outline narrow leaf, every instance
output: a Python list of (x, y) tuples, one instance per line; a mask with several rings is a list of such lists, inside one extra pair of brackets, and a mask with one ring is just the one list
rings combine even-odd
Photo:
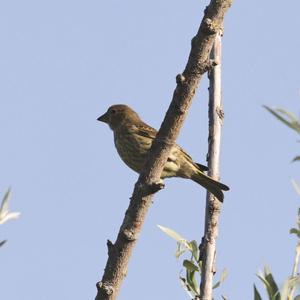
[(196, 295), (199, 295), (200, 291), (199, 285), (196, 279), (195, 275), (195, 271), (190, 271), (189, 269), (185, 269), (188, 271), (186, 271), (186, 275), (187, 283), (191, 289), (195, 292)]
[[(262, 106), (266, 109), (278, 119), (286, 125), (299, 133), (300, 133), (300, 126), (299, 122), (293, 114), (283, 109), (278, 108), (273, 109), (267, 106)], [(282, 115), (282, 114), (286, 116), (284, 118)]]
[(296, 277), (291, 277), (285, 281), (285, 282), (282, 289), (282, 299), (291, 299), (291, 294), (290, 296), (291, 290), (292, 289), (293, 289), (300, 286), (300, 276), (294, 276)]
[(280, 300), (281, 299), (278, 287), (271, 272), (267, 274), (265, 278), (269, 282), (271, 295), (272, 295), (272, 299), (276, 300)]
[(186, 279), (182, 277), (179, 277), (180, 281), (181, 284), (191, 299), (194, 299), (196, 295), (195, 294), (190, 288), (187, 283)]
[(0, 207), (0, 224), (2, 224), (6, 222), (11, 219), (15, 219), (19, 217), (21, 213), (17, 212), (9, 212), (9, 204), (11, 196), (11, 192), (9, 188), (8, 190), (4, 196)]
[(259, 293), (254, 283), (254, 300), (262, 300), (262, 298)]
[(297, 182), (293, 179), (292, 178), (291, 182), (295, 190), (300, 197), (300, 187)]
[[(182, 249), (182, 250), (178, 247), (175, 253), (176, 260), (177, 259), (183, 254), (186, 252), (186, 249)], [(182, 244), (177, 243), (180, 245)]]
[(221, 274), (220, 279), (213, 287), (213, 289), (215, 289), (219, 287), (224, 281), (228, 275), (228, 273), (226, 269), (224, 269)]
[(300, 236), (300, 230), (299, 230), (295, 228), (291, 228), (289, 232), (291, 234), (296, 234), (299, 238)]
[(4, 240), (0, 242), (0, 247), (4, 245), (7, 241), (8, 240)]
[(178, 242), (182, 242), (184, 241), (188, 244), (185, 239), (176, 232), (173, 230), (169, 228), (159, 225), (157, 225), (162, 231), (172, 238)]
[(197, 242), (194, 240), (190, 242), (189, 241), (189, 245), (191, 249), (192, 253), (192, 254), (194, 258), (198, 263), (199, 259), (199, 251), (200, 253)]
[(191, 271), (195, 271), (199, 272), (199, 267), (195, 265), (192, 261), (188, 260), (184, 260), (183, 262), (183, 266), (187, 269)]
[(300, 161), (300, 156), (297, 156), (293, 158), (292, 162), (299, 161)]

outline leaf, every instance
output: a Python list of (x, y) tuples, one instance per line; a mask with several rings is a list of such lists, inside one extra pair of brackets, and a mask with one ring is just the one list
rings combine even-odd
[(296, 115), (282, 108), (275, 108), (278, 112), (284, 115), (291, 120), (292, 123), (298, 123), (298, 120), (296, 116), (294, 116)]
[(300, 300), (300, 295), (298, 295), (293, 299), (296, 300)]
[[(257, 277), (262, 281), (269, 296), (269, 299), (273, 300), (280, 300), (280, 298), (275, 297), (278, 292), (278, 288), (274, 290), (274, 287), (270, 281), (270, 277), (268, 273), (267, 275), (266, 273), (261, 275), (257, 274)], [(272, 277), (272, 274), (271, 275)]]
[(169, 228), (159, 225), (157, 225), (162, 231), (172, 238), (178, 242), (183, 243), (181, 242), (186, 242), (188, 244), (185, 239), (176, 232), (173, 230)]
[(190, 242), (189, 241), (189, 245), (191, 249), (192, 254), (194, 258), (198, 263), (199, 259), (199, 255), (200, 253), (197, 242), (194, 240)]
[(299, 161), (300, 161), (300, 156), (297, 156), (293, 158), (292, 162)]
[(177, 259), (184, 253), (188, 250), (188, 251), (192, 251), (192, 249), (190, 245), (189, 246), (189, 242), (176, 232), (173, 230), (169, 228), (159, 225), (157, 225), (163, 232), (172, 238), (177, 241), (177, 248), (175, 254), (175, 256)]
[(269, 296), (269, 299), (274, 300), (281, 300), (280, 295), (278, 287), (275, 281), (271, 272), (267, 266), (264, 269), (264, 273), (262, 274), (257, 274), (258, 278), (264, 283), (265, 287), (266, 290)]
[[(279, 120), (289, 127), (296, 131), (296, 132), (300, 133), (300, 124), (295, 115), (281, 108), (277, 108), (273, 109), (267, 106), (262, 106), (266, 109), (272, 114)], [(284, 116), (284, 117), (282, 116), (283, 114)]]
[(187, 283), (191, 289), (195, 292), (196, 295), (200, 295), (200, 288), (195, 276), (195, 271), (191, 271), (188, 269), (186, 269), (186, 275)]
[(254, 300), (262, 300), (262, 299), (254, 283)]
[[(185, 250), (180, 250), (179, 247), (178, 247), (175, 253), (175, 256), (177, 260), (182, 254), (186, 252), (186, 248)], [(178, 245), (180, 245), (179, 243)]]
[(299, 230), (295, 228), (291, 228), (289, 232), (291, 234), (296, 234), (300, 239), (300, 230)]
[(187, 293), (190, 297), (192, 299), (194, 299), (196, 295), (195, 294), (190, 288), (187, 283), (186, 279), (182, 277), (179, 277), (180, 281), (181, 284)]
[(184, 260), (183, 262), (183, 266), (187, 269), (191, 271), (194, 271), (199, 272), (199, 267), (195, 265), (192, 261), (188, 260)]
[(187, 241), (182, 242), (184, 241), (180, 242), (177, 242), (177, 246), (175, 254), (176, 259), (177, 259), (183, 254), (187, 251), (190, 251), (189, 247), (188, 249)]
[(11, 196), (11, 194), (10, 187), (3, 198), (0, 209), (0, 224), (2, 224), (6, 222), (11, 219), (15, 219), (19, 217), (20, 213), (18, 212), (9, 212), (9, 204)]
[[(282, 291), (282, 299), (290, 299), (291, 297), (290, 293), (292, 289), (300, 286), (300, 277), (299, 275), (297, 276), (288, 278), (284, 283)], [(299, 297), (298, 295), (297, 297)]]
[(268, 281), (270, 286), (270, 290), (272, 294), (272, 299), (276, 300), (280, 300), (281, 299), (279, 290), (277, 285), (275, 281), (271, 272), (270, 273), (265, 276), (267, 277), (265, 277), (267, 281)]
[(225, 269), (224, 269), (221, 274), (220, 279), (213, 287), (213, 289), (216, 289), (217, 288), (224, 282), (228, 275), (228, 271)]
[(4, 245), (7, 241), (8, 240), (4, 240), (0, 242), (0, 247)]
[(292, 178), (291, 182), (295, 190), (300, 197), (300, 187), (297, 182), (293, 179)]

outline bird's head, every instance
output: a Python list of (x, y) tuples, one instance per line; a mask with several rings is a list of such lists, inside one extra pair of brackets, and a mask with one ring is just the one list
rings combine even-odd
[(117, 104), (119, 105), (114, 105), (108, 108), (107, 112), (98, 118), (97, 120), (108, 124), (111, 129), (114, 130), (119, 128), (124, 124), (139, 122), (141, 120), (140, 119), (137, 113), (130, 108), (129, 106), (121, 104)]

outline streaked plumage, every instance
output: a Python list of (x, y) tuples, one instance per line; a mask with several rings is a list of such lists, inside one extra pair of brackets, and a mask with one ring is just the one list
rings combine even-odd
[[(109, 108), (105, 114), (98, 118), (98, 120), (107, 123), (114, 133), (114, 140), (117, 151), (124, 162), (132, 169), (138, 173), (140, 173), (146, 160), (147, 154), (157, 133), (156, 130), (145, 123), (139, 118), (138, 114), (129, 107), (125, 105), (114, 105)], [(229, 187), (211, 178), (204, 173), (208, 167), (194, 162), (190, 156), (179, 146), (176, 143), (172, 148), (169, 156), (162, 173), (161, 178), (174, 177), (178, 177), (190, 179), (198, 183), (215, 195), (222, 202), (224, 197), (222, 190), (229, 190)]]

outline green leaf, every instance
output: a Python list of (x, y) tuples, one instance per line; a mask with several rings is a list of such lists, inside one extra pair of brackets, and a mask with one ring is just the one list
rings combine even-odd
[(293, 289), (300, 286), (300, 277), (299, 275), (297, 276), (291, 277), (286, 280), (283, 285), (282, 292), (282, 299), (291, 299), (291, 289)]
[(298, 295), (293, 299), (296, 300), (300, 300), (300, 295)]
[(195, 276), (195, 271), (191, 271), (188, 269), (186, 269), (186, 275), (187, 283), (191, 289), (195, 292), (196, 295), (200, 295), (200, 288)]
[(291, 228), (289, 232), (291, 234), (296, 234), (300, 239), (300, 230), (299, 230), (295, 228)]
[(262, 298), (259, 293), (254, 283), (254, 300), (262, 300)]
[[(176, 260), (177, 259), (183, 254), (186, 252), (186, 249), (182, 249), (182, 251), (178, 246), (177, 249), (175, 253)], [(177, 244), (180, 245), (182, 244)]]
[(182, 254), (186, 252), (186, 250), (192, 251), (191, 246), (190, 248), (189, 242), (176, 232), (173, 230), (169, 228), (159, 225), (157, 225), (163, 232), (172, 238), (177, 241), (177, 248), (175, 253), (175, 257), (178, 259)]
[(300, 124), (298, 120), (295, 116), (295, 115), (281, 108), (275, 108), (273, 109), (267, 106), (262, 106), (266, 109), (272, 114), (279, 120), (289, 127), (291, 128), (300, 134)]
[(183, 266), (187, 269), (191, 271), (194, 271), (199, 272), (199, 267), (195, 265), (192, 261), (188, 260), (184, 260), (183, 262)]
[(295, 234), (299, 235), (300, 231), (299, 229), (295, 228), (291, 228), (290, 230), (290, 234)]
[(194, 291), (192, 291), (190, 287), (189, 287), (185, 278), (181, 277), (179, 277), (180, 281), (181, 284), (192, 300), (193, 299), (194, 299), (196, 295)]
[(192, 254), (194, 258), (198, 263), (199, 259), (199, 255), (200, 253), (197, 242), (194, 240), (190, 242), (189, 241), (189, 245), (191, 249)]
[(277, 285), (275, 281), (271, 272), (269, 273), (268, 273), (265, 277), (268, 282), (269, 282), (270, 288), (270, 293), (272, 297), (271, 299), (278, 300), (280, 300), (281, 299), (279, 290)]
[(292, 178), (291, 182), (295, 190), (300, 197), (300, 187), (297, 182), (293, 179)]
[(172, 238), (178, 242), (184, 241), (185, 239), (176, 232), (173, 230), (169, 228), (159, 225), (157, 225), (162, 231)]
[(224, 269), (221, 274), (220, 279), (213, 287), (213, 289), (215, 289), (219, 287), (224, 281), (228, 275), (228, 271), (225, 269)]
[(299, 123), (298, 122), (298, 120), (296, 116), (294, 116), (296, 115), (282, 108), (276, 108), (276, 110), (280, 113), (281, 113), (291, 120), (291, 122)]
[(292, 162), (299, 161), (300, 161), (300, 156), (297, 156), (293, 158)]
[(264, 283), (266, 291), (267, 291), (270, 300), (281, 300), (280, 295), (278, 287), (275, 281), (271, 272), (267, 266), (264, 269), (264, 273), (262, 274), (257, 274), (258, 278)]

